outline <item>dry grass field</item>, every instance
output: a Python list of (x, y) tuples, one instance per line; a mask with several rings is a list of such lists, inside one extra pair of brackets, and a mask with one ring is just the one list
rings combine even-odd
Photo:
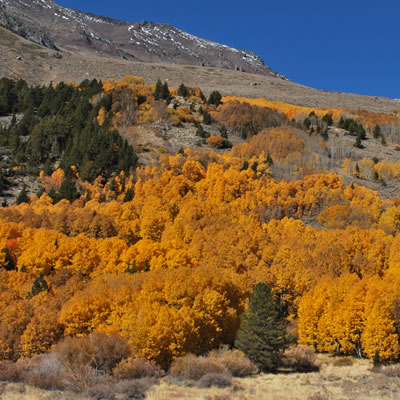
[[(318, 359), (321, 372), (280, 374), (264, 374), (248, 378), (234, 378), (232, 387), (221, 389), (217, 388), (203, 389), (173, 384), (170, 378), (164, 378), (147, 392), (146, 400), (171, 400), (175, 399), (192, 400), (329, 400), (396, 400), (400, 398), (400, 384), (399, 377), (373, 371), (371, 361), (346, 358), (337, 358), (319, 354)], [(99, 399), (109, 400), (105, 397), (88, 397), (73, 393), (53, 392), (47, 392), (21, 384), (9, 383), (2, 383), (0, 387), (0, 400), (70, 400)], [(127, 396), (116, 395), (114, 400), (132, 398)]]

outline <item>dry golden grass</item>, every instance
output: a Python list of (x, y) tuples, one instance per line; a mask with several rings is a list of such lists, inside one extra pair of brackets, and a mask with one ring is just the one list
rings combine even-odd
[(76, 395), (59, 392), (51, 392), (42, 390), (22, 384), (18, 383), (0, 383), (0, 399), (3, 400), (70, 400), (77, 399)]
[(370, 372), (372, 365), (370, 361), (364, 360), (353, 360), (353, 362), (341, 363), (348, 365), (340, 366), (335, 365), (336, 359), (328, 356), (318, 355), (318, 362), (321, 368), (320, 372), (284, 374), (263, 374), (255, 377), (234, 379), (234, 384), (231, 388), (221, 389), (214, 388), (208, 389), (201, 389), (167, 384), (165, 381), (154, 387), (148, 392), (147, 399), (152, 400), (186, 399), (197, 400), (324, 400), (369, 400), (400, 399), (400, 383), (397, 378), (386, 377), (381, 374)]
[[(176, 399), (199, 400), (351, 400), (395, 400), (400, 399), (400, 383), (398, 378), (371, 371), (372, 365), (371, 361), (365, 360), (353, 360), (349, 358), (350, 362), (342, 362), (348, 358), (336, 358), (325, 355), (318, 355), (317, 361), (320, 366), (320, 372), (284, 374), (264, 374), (247, 378), (233, 378), (233, 386), (223, 389), (216, 388), (204, 389), (174, 384), (167, 378), (162, 379), (160, 383), (152, 387), (147, 393), (146, 400), (172, 400)], [(22, 384), (0, 384), (0, 400), (89, 400), (89, 398), (70, 393), (54, 392), (48, 392), (26, 386)]]

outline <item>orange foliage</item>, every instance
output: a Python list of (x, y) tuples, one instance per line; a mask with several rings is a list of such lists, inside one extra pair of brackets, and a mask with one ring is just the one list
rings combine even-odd
[[(291, 321), (298, 319), (300, 340), (323, 351), (338, 351), (345, 354), (361, 354), (372, 358), (377, 350), (383, 359), (392, 359), (398, 356), (397, 333), (390, 306), (399, 293), (399, 238), (391, 236), (399, 231), (398, 201), (381, 201), (377, 193), (357, 185), (346, 186), (336, 174), (316, 174), (291, 182), (277, 181), (271, 177), (264, 151), (270, 151), (276, 157), (285, 157), (288, 151), (281, 136), (301, 152), (303, 143), (292, 129), (271, 129), (252, 139), (246, 148), (238, 146), (231, 155), (187, 150), (183, 155), (163, 156), (158, 164), (138, 169), (135, 182), (123, 173), (106, 183), (99, 179), (92, 184), (82, 183), (92, 200), (61, 201), (56, 204), (45, 194), (26, 203), (0, 209), (0, 251), (0, 289), (0, 358), (13, 359), (46, 351), (65, 335), (84, 336), (95, 330), (121, 333), (126, 337), (137, 355), (157, 362), (167, 367), (172, 360), (189, 352), (200, 354), (224, 343), (232, 344), (246, 300), (253, 284), (261, 280), (269, 284)], [(51, 177), (41, 176), (42, 181), (49, 189), (58, 187), (64, 176), (57, 170)], [(324, 228), (307, 227), (300, 219), (317, 217)], [(47, 283), (41, 292), (32, 294), (33, 285), (40, 277)], [(127, 189), (133, 199), (126, 202)], [(249, 161), (247, 166), (235, 153)]]

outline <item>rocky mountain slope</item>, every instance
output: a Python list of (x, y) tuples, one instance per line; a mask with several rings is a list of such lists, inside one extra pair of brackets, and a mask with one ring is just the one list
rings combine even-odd
[(16, 32), (27, 39), (54, 50), (62, 49), (80, 53), (89, 53), (107, 57), (119, 58), (129, 60), (173, 64), (184, 64), (222, 68), (284, 78), (264, 64), (263, 60), (250, 51), (244, 50), (239, 50), (220, 44), (199, 38), (169, 25), (150, 22), (129, 23), (78, 11), (60, 6), (51, 0), (0, 0), (0, 23)]
[(134, 75), (144, 77), (147, 84), (154, 84), (157, 79), (168, 80), (169, 86), (177, 88), (181, 83), (193, 87), (201, 87), (204, 94), (208, 96), (213, 90), (218, 90), (224, 95), (232, 95), (255, 98), (262, 97), (273, 100), (312, 107), (341, 107), (389, 113), (400, 108), (400, 102), (392, 99), (386, 98), (317, 90), (294, 82), (263, 75), (247, 73), (219, 68), (172, 64), (146, 63), (89, 54), (79, 54), (69, 51), (61, 52), (36, 44), (0, 27), (0, 77), (6, 77), (12, 79), (23, 79), (34, 85), (48, 84), (52, 82), (80, 82), (87, 78), (105, 79), (114, 78), (119, 81), (124, 75)]

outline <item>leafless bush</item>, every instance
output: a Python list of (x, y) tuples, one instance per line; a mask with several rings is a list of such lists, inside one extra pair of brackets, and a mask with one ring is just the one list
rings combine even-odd
[(382, 366), (374, 367), (371, 369), (373, 372), (380, 373), (388, 377), (396, 377), (396, 378), (400, 377), (400, 364), (394, 364), (392, 365)]
[(27, 370), (21, 380), (30, 385), (38, 387), (42, 389), (51, 390), (62, 389), (63, 385), (61, 379), (64, 369), (61, 359), (54, 353), (40, 355), (34, 358), (36, 360), (32, 367), (28, 372)]
[(228, 387), (232, 385), (232, 379), (229, 375), (216, 373), (210, 373), (205, 375), (198, 381), (196, 386), (200, 388), (209, 388), (213, 386), (215, 387), (222, 388)]
[(56, 345), (54, 348), (54, 352), (59, 355), (62, 360), (65, 364), (70, 366), (79, 365), (89, 365), (92, 360), (94, 356), (95, 351), (91, 343), (85, 338), (79, 338), (67, 337)]
[(337, 358), (334, 362), (333, 365), (338, 367), (347, 366), (352, 366), (353, 364), (353, 359), (349, 357), (339, 357), (341, 358)]
[(292, 346), (285, 351), (283, 357), (283, 365), (288, 368), (293, 369), (299, 372), (305, 372), (318, 371), (319, 368), (316, 364), (316, 355), (314, 349), (306, 346), (298, 345), (296, 346)]
[(314, 394), (307, 399), (310, 400), (327, 400), (330, 398), (327, 395), (319, 393), (320, 392), (318, 392)]
[(113, 387), (109, 385), (103, 384), (98, 384), (86, 390), (83, 394), (84, 398), (89, 398), (95, 400), (113, 400), (115, 399), (115, 395)]
[(229, 376), (229, 373), (226, 367), (220, 362), (209, 358), (201, 357), (197, 357), (193, 355), (187, 355), (187, 356), (174, 360), (171, 366), (170, 371), (170, 375), (182, 379), (195, 380), (197, 381), (205, 375), (210, 374), (220, 374)]
[(76, 392), (82, 392), (89, 389), (92, 386), (96, 384), (96, 371), (92, 368), (86, 365), (77, 365), (68, 368), (67, 367), (62, 377), (60, 377), (62, 385), (65, 389), (70, 390)]
[(165, 375), (164, 371), (156, 365), (144, 359), (140, 358), (134, 358), (130, 357), (123, 360), (113, 369), (113, 375), (120, 379), (137, 379), (141, 378), (150, 377), (158, 378)]
[(103, 333), (98, 333), (96, 332), (89, 335), (87, 339), (94, 350), (94, 355), (91, 364), (92, 367), (96, 369), (107, 373), (111, 373), (113, 368), (115, 368), (121, 361), (121, 360), (130, 356), (131, 352), (128, 344), (124, 338), (117, 334), (113, 334), (107, 335)]
[(128, 399), (144, 399), (146, 396), (146, 392), (157, 382), (153, 379), (149, 378), (140, 378), (142, 379), (125, 380), (118, 383), (113, 387), (116, 393), (124, 395)]
[(111, 373), (112, 369), (116, 367), (120, 363), (122, 359), (129, 357), (131, 353), (128, 344), (122, 337), (117, 334), (105, 335), (107, 334), (95, 332), (84, 338), (67, 338), (56, 345), (54, 350), (61, 358), (65, 364), (71, 367), (78, 366), (89, 366), (99, 372), (104, 373)]
[(15, 382), (19, 380), (19, 375), (18, 371), (16, 367), (16, 363), (9, 361), (5, 361), (0, 363), (0, 381), (2, 381)]
[(257, 373), (258, 369), (255, 364), (246, 357), (242, 352), (235, 350), (229, 350), (226, 348), (221, 348), (220, 350), (212, 352), (209, 358), (215, 360), (223, 365), (229, 372), (232, 376), (237, 377), (244, 377), (253, 375)]

